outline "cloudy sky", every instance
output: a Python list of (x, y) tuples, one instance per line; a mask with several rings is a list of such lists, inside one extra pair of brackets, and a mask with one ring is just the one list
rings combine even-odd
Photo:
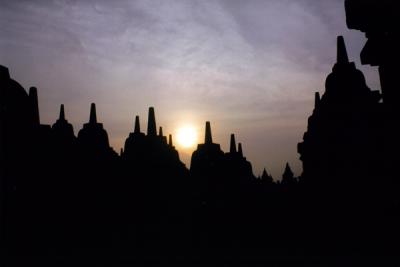
[[(51, 124), (57, 119), (60, 103), (65, 103), (67, 119), (74, 125), (75, 134), (88, 121), (90, 102), (96, 102), (98, 118), (108, 131), (111, 144), (118, 152), (132, 128), (135, 115), (140, 115), (143, 130), (146, 126), (148, 106), (155, 106), (157, 123), (163, 126), (165, 133), (175, 134), (179, 127), (189, 124), (196, 128), (202, 141), (205, 120), (211, 120), (214, 141), (220, 144), (225, 151), (229, 148), (229, 134), (235, 133), (238, 141), (242, 142), (245, 155), (253, 164), (255, 174), (259, 174), (264, 166), (276, 179), (281, 176), (285, 163), (289, 162), (298, 176), (302, 171), (296, 147), (306, 129), (307, 119), (313, 108), (314, 91), (323, 92), (325, 79), (334, 64), (336, 53), (336, 35), (344, 35), (350, 57), (364, 73), (371, 89), (380, 89), (377, 70), (368, 66), (360, 66), (359, 53), (365, 41), (364, 34), (346, 29), (343, 0), (166, 0), (77, 1), (69, 0), (40, 1), (0, 0), (0, 63), (10, 68), (10, 74), (26, 88), (38, 86), (41, 122)], [(182, 159), (188, 164), (192, 150), (178, 147)]]

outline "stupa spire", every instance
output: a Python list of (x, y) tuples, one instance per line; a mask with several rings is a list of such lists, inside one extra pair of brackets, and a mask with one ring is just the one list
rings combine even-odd
[(147, 135), (150, 136), (155, 136), (157, 135), (156, 124), (154, 109), (155, 108), (151, 107), (149, 109), (148, 118), (148, 122)]
[(173, 135), (169, 134), (169, 143), (168, 141), (169, 146), (173, 147), (171, 146), (173, 146), (172, 136)]
[(136, 116), (135, 119), (134, 133), (140, 133), (140, 125), (139, 116)]
[(96, 107), (95, 103), (91, 103), (90, 114), (90, 116), (89, 123), (94, 124), (98, 123), (97, 122)]
[(284, 177), (285, 175), (288, 176), (293, 176), (293, 172), (290, 167), (288, 162), (287, 161), (284, 172)]
[(265, 167), (263, 170), (262, 177), (265, 178), (263, 177), (268, 177), (268, 174)]
[(230, 153), (235, 153), (237, 152), (236, 148), (235, 135), (233, 134), (231, 134), (230, 143)]
[(238, 143), (238, 152), (241, 157), (243, 157), (242, 144), (240, 143)]
[(208, 121), (206, 122), (205, 137), (205, 144), (211, 144), (212, 142), (212, 136), (210, 122)]
[(289, 169), (290, 171), (290, 167), (288, 162), (287, 161), (285, 168), (285, 169)]
[(64, 104), (61, 104), (60, 109), (59, 119), (60, 121), (64, 121), (65, 119), (65, 117)]
[(337, 39), (337, 63), (349, 63), (348, 55), (347, 52), (343, 36), (338, 36)]

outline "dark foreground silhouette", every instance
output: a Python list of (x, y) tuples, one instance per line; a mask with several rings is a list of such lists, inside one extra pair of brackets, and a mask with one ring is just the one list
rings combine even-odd
[[(399, 145), (399, 114), (396, 65), (398, 57), (396, 33), (389, 24), (371, 24), (363, 12), (374, 12), (372, 6), (379, 6), (384, 10), (391, 1), (346, 1), (349, 26), (365, 31), (370, 38), (362, 54), (363, 62), (380, 66), (382, 93), (370, 90), (366, 84), (364, 76), (348, 58), (343, 37), (338, 37), (337, 60), (326, 80), (325, 93), (315, 95), (315, 107), (308, 121), (308, 128), (298, 149), (303, 165), (303, 174), (296, 178), (287, 163), (280, 182), (275, 182), (265, 169), (261, 177), (254, 177), (251, 165), (244, 156), (241, 142), (236, 146), (235, 135), (231, 135), (230, 151), (225, 154), (213, 140), (210, 122), (206, 122), (204, 144), (199, 144), (192, 156), (190, 171), (180, 160), (171, 136), (165, 137), (161, 127), (157, 130), (154, 107), (149, 109), (146, 135), (141, 130), (139, 119), (136, 115), (133, 131), (126, 139), (124, 148), (119, 155), (110, 147), (107, 133), (97, 118), (95, 103), (91, 104), (89, 119), (75, 137), (73, 126), (68, 122), (65, 107), (61, 105), (59, 118), (52, 126), (40, 124), (37, 88), (31, 87), (28, 94), (21, 85), (12, 79), (7, 68), (0, 65), (1, 113), (1, 218), (2, 236), (5, 246), (3, 261), (18, 266), (48, 262), (55, 263), (78, 264), (82, 262), (105, 264), (138, 263), (166, 264), (171, 263), (201, 264), (218, 263), (311, 264), (344, 266), (373, 261), (384, 266), (399, 265), (400, 186), (397, 168)], [(370, 9), (362, 8), (366, 4)]]

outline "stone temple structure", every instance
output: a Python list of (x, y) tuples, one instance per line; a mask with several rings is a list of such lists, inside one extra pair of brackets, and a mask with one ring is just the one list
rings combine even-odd
[(70, 144), (74, 142), (75, 141), (75, 137), (73, 127), (71, 123), (69, 123), (65, 116), (65, 114), (64, 105), (62, 104), (60, 108), (60, 112), (59, 117), (56, 122), (52, 125), (53, 134), (56, 139), (59, 139), (59, 143), (63, 143)]
[(106, 158), (116, 154), (110, 146), (109, 143), (108, 135), (106, 131), (103, 127), (103, 124), (97, 122), (96, 105), (92, 102), (90, 110), (90, 117), (89, 122), (84, 124), (82, 129), (79, 131), (77, 139), (79, 145), (83, 152), (96, 157), (102, 158)]
[(208, 120), (206, 123), (204, 144), (199, 144), (196, 151), (193, 152), (191, 160), (191, 167), (190, 169), (191, 173), (199, 175), (210, 173), (218, 173), (221, 165), (224, 158), (224, 154), (220, 147), (220, 144), (213, 143), (211, 128), (211, 124)]
[(315, 95), (315, 104), (313, 112), (308, 121), (308, 127), (305, 133), (303, 142), (298, 144), (298, 151), (301, 155), (300, 159), (303, 163), (303, 181), (313, 181), (313, 183), (325, 183), (332, 184), (346, 181), (347, 185), (354, 182), (356, 184), (358, 179), (365, 179), (374, 176), (379, 170), (379, 160), (377, 155), (380, 145), (380, 125), (379, 118), (381, 111), (379, 102), (381, 98), (379, 91), (372, 91), (366, 84), (364, 76), (360, 70), (356, 69), (354, 62), (349, 61), (343, 37), (339, 36), (337, 40), (337, 59), (330, 74), (326, 77), (325, 91), (321, 98), (318, 91)]
[(231, 134), (230, 143), (230, 152), (225, 153), (224, 168), (226, 173), (230, 176), (237, 177), (247, 182), (251, 179), (255, 178), (252, 171), (252, 166), (250, 162), (243, 156), (242, 144), (238, 142), (238, 149), (236, 146), (235, 134)]
[(135, 165), (137, 171), (142, 172), (151, 170), (156, 171), (162, 170), (164, 171), (174, 169), (174, 171), (182, 171), (184, 164), (180, 161), (178, 152), (172, 144), (172, 135), (169, 136), (169, 142), (167, 142), (167, 137), (164, 136), (162, 127), (159, 127), (159, 133), (157, 133), (155, 114), (154, 108), (150, 106), (148, 114), (147, 134), (141, 133), (140, 126), (139, 116), (135, 116), (135, 122), (134, 131), (130, 133), (125, 142), (123, 156), (124, 162), (129, 162)]

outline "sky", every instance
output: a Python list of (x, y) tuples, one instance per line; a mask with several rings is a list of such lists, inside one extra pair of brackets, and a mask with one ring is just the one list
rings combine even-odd
[[(155, 107), (157, 125), (163, 126), (164, 134), (172, 133), (175, 138), (178, 128), (189, 125), (198, 133), (199, 143), (203, 143), (205, 121), (211, 121), (214, 142), (219, 143), (225, 152), (229, 149), (230, 134), (235, 133), (237, 142), (242, 142), (244, 155), (252, 162), (255, 176), (264, 168), (279, 180), (288, 161), (297, 176), (302, 172), (297, 146), (307, 128), (307, 119), (313, 110), (314, 92), (324, 92), (325, 77), (330, 73), (336, 58), (336, 36), (344, 35), (350, 59), (366, 76), (368, 86), (375, 91), (380, 89), (377, 68), (360, 65), (359, 54), (366, 40), (361, 32), (346, 29), (343, 0), (158, 0), (83, 1), (69, 0), (39, 1), (0, 0), (0, 64), (9, 68), (11, 77), (27, 89), (32, 85), (38, 88), (41, 123), (53, 124), (58, 116), (60, 104), (65, 104), (66, 118), (73, 124), (76, 135), (89, 118), (90, 103), (96, 102), (98, 119), (108, 132), (111, 145), (118, 153), (133, 126), (135, 115), (140, 115), (142, 129), (146, 129), (148, 107)], [(196, 147), (184, 148), (176, 145), (182, 159), (189, 168), (191, 154)]]

